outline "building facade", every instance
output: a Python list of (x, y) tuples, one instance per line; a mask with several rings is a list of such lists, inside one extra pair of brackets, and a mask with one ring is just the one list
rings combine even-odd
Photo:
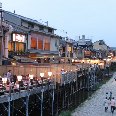
[(77, 47), (78, 45), (77, 50), (77, 56), (79, 59), (86, 58), (91, 58), (92, 56), (92, 51), (93, 47), (92, 40), (90, 39), (86, 39), (84, 34), (83, 36), (82, 34), (82, 38), (79, 37), (79, 40), (77, 42)]
[(97, 53), (96, 56), (97, 57), (102, 59), (107, 57), (110, 49), (108, 45), (107, 46), (103, 40), (100, 40), (93, 43), (93, 49), (99, 52), (95, 52)]
[(18, 15), (17, 14), (6, 11), (3, 11), (3, 22), (7, 23), (7, 24), (12, 26), (13, 29), (12, 32), (7, 35), (8, 47), (8, 54), (4, 56), (9, 57), (11, 55), (19, 55), (23, 53), (23, 54), (28, 53), (29, 57), (36, 58), (48, 57), (46, 58), (57, 56), (55, 57), (59, 57), (59, 36), (58, 36), (55, 34), (54, 33), (55, 29), (51, 27), (47, 26), (49, 25), (44, 25), (35, 20)]

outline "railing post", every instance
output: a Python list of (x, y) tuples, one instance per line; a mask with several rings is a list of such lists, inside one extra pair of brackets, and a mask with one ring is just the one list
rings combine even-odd
[(10, 107), (11, 103), (10, 105), (10, 101), (9, 99), (8, 108), (8, 116), (10, 116), (10, 110), (11, 108)]
[(54, 85), (53, 83), (53, 87), (52, 100), (52, 116), (54, 116)]
[(41, 94), (41, 116), (43, 116), (43, 93), (44, 91), (42, 87)]
[(26, 98), (26, 116), (29, 116), (28, 109), (29, 99), (29, 95), (27, 95)]
[(8, 116), (10, 116), (11, 112), (11, 82), (9, 87), (9, 91), (8, 104)]

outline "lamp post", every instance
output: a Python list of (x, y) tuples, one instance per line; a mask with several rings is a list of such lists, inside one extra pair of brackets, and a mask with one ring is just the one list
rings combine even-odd
[(3, 90), (5, 88), (7, 82), (7, 77), (3, 77), (2, 80), (2, 84), (3, 82), (2, 87), (5, 87), (4, 88), (2, 88), (2, 92)]
[(4, 87), (7, 82), (7, 77), (3, 77), (2, 80)]
[(41, 96), (41, 116), (43, 116), (43, 91), (44, 93), (43, 86), (43, 81), (44, 73), (40, 73), (41, 81), (42, 79), (42, 83)]
[[(9, 85), (9, 93), (8, 106), (8, 116), (10, 116), (11, 112), (10, 113), (11, 106), (10, 108), (11, 104), (11, 101), (10, 103), (11, 99), (11, 85)], [(7, 83), (7, 77), (3, 77), (2, 80), (4, 86), (5, 88), (5, 84)]]
[(51, 77), (52, 76), (52, 72), (48, 72), (48, 76)]
[[(28, 108), (29, 104), (29, 93), (28, 94), (26, 97), (26, 116), (29, 116)], [(27, 90), (29, 92), (29, 87), (30, 81), (34, 80), (33, 79), (33, 75), (30, 75), (29, 73), (29, 79), (30, 79), (28, 83)]]
[[(52, 97), (52, 116), (54, 115), (54, 80), (53, 83), (51, 84), (53, 84)], [(51, 80), (52, 72), (48, 72), (48, 75)]]
[(30, 85), (33, 85), (32, 79), (33, 81), (33, 75), (29, 74), (29, 76), (30, 82), (28, 82), (32, 84)]
[[(52, 116), (54, 115), (54, 81), (52, 81), (53, 86), (52, 93)], [(48, 72), (48, 75), (51, 80), (52, 72)]]
[(22, 77), (23, 76), (19, 75), (17, 77), (19, 84), (19, 90), (20, 92), (20, 88)]
[(52, 73), (53, 72), (48, 72), (49, 79), (51, 79)]
[(49, 75), (48, 82), (48, 92), (49, 90), (49, 86), (52, 74), (52, 72), (48, 72), (48, 77)]
[(42, 82), (42, 90), (43, 88), (43, 81), (44, 73), (40, 73), (40, 75)]

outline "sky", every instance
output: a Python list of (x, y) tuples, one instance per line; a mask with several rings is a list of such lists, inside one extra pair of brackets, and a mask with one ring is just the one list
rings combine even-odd
[(111, 47), (116, 47), (116, 0), (0, 0), (2, 4), (2, 8), (7, 11), (14, 12), (15, 9), (15, 13), (23, 16), (37, 20), (42, 23), (45, 24), (46, 21), (48, 21), (48, 25), (56, 29), (57, 29), (58, 34), (62, 34), (61, 35), (70, 37), (72, 39), (78, 40), (79, 35), (80, 36), (85, 35), (87, 39), (92, 39), (93, 42), (100, 40), (104, 40), (107, 45)]

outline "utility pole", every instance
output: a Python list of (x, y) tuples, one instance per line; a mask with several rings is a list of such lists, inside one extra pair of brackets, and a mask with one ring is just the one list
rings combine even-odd
[(3, 51), (2, 45), (3, 47), (3, 33), (2, 20), (3, 20), (2, 13), (3, 12), (2, 9), (2, 3), (0, 1), (0, 16), (1, 14), (0, 19), (1, 17), (0, 24), (0, 65), (2, 65), (2, 61)]

